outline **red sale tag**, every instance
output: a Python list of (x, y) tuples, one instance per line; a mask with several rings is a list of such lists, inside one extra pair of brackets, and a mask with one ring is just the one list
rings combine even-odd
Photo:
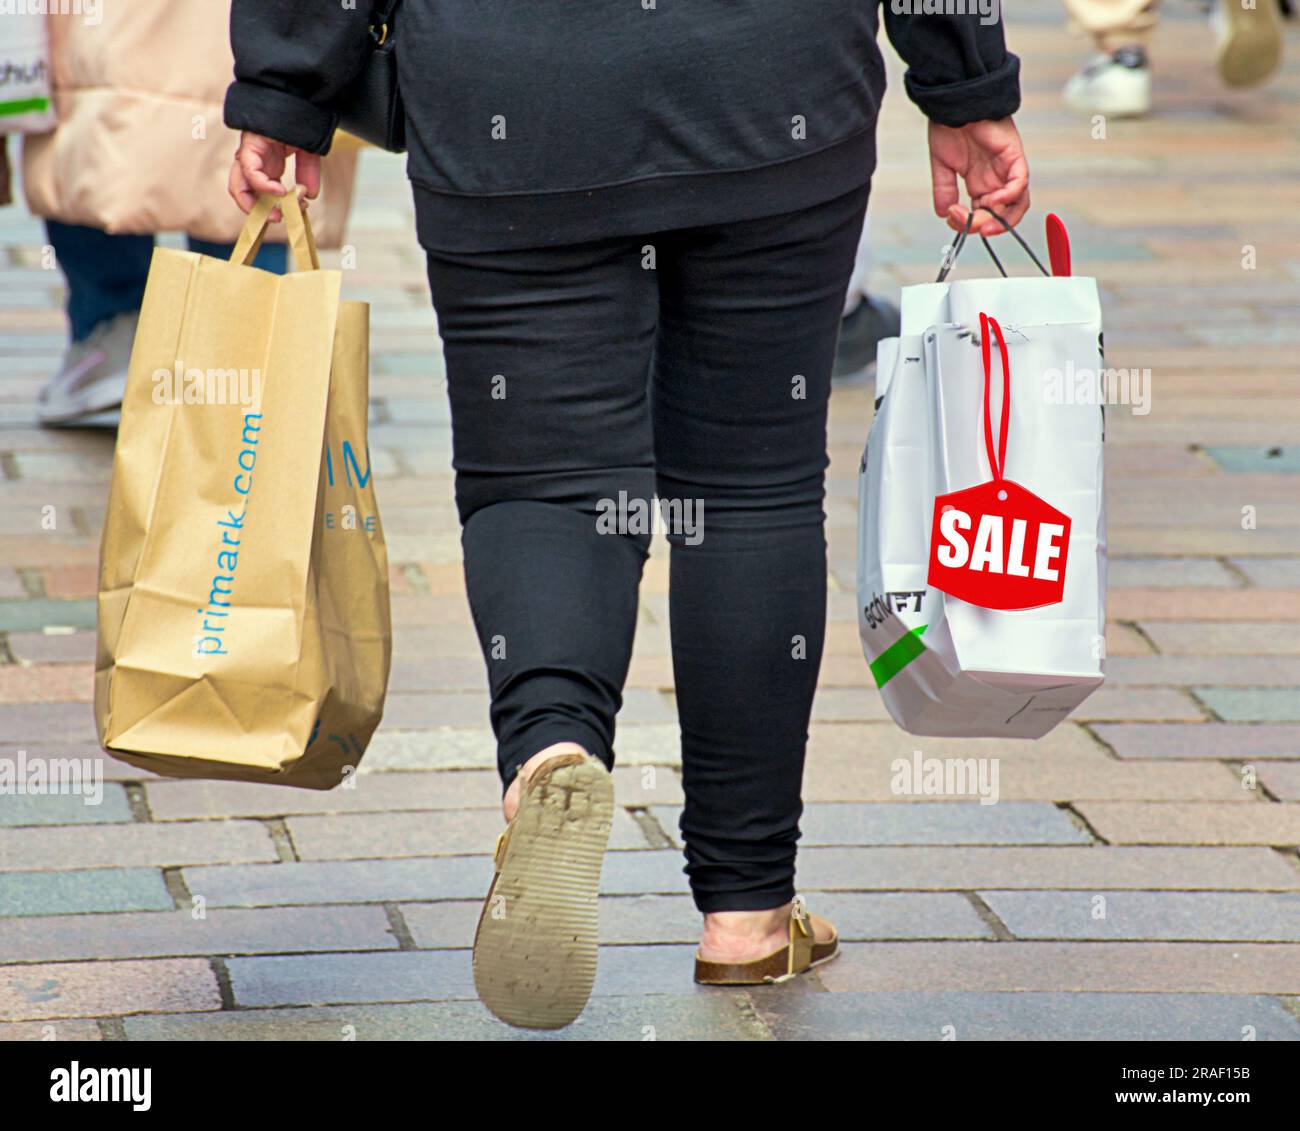
[[(969, 604), (1000, 610), (1031, 609), (1063, 600), (1071, 519), (1026, 488), (1003, 477), (1010, 415), (1010, 381), (1008, 353), (999, 324), (984, 314), (980, 314), (981, 348), (984, 373), (984, 423), (986, 450), (993, 475), (992, 481), (935, 498), (932, 524), (928, 584)], [(990, 328), (998, 341), (1003, 373), (1003, 393), (998, 445), (994, 452), (990, 404), (991, 365)]]

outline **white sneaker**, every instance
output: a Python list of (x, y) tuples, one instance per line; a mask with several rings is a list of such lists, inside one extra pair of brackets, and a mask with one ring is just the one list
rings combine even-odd
[(1211, 14), (1211, 24), (1216, 34), (1216, 65), (1222, 81), (1231, 87), (1247, 87), (1262, 83), (1279, 67), (1282, 55), (1281, 17), (1275, 0), (1255, 0), (1256, 6), (1252, 8), (1243, 7), (1243, 0), (1219, 0)]
[(1123, 47), (1109, 55), (1099, 54), (1068, 82), (1064, 91), (1064, 99), (1069, 108), (1082, 113), (1106, 115), (1116, 117), (1133, 117), (1145, 115), (1151, 108), (1151, 76), (1144, 49), (1137, 47)]
[(71, 345), (65, 355), (61, 371), (38, 393), (37, 416), (41, 424), (53, 426), (113, 426), (124, 394), (128, 368), (138, 320), (138, 312), (127, 312), (102, 322), (84, 342)]

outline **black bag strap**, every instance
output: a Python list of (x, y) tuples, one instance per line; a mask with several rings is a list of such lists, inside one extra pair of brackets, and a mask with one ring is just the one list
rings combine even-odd
[(376, 0), (371, 15), (371, 31), (378, 43), (383, 43), (392, 30), (391, 23), (402, 0)]
[[(986, 207), (982, 207), (968, 211), (968, 217), (964, 230), (960, 232), (949, 253), (946, 257), (935, 282), (944, 282), (953, 267), (970, 233), (975, 211), (985, 211), (995, 219), (1017, 242), (1043, 274), (1050, 277), (1051, 273), (1042, 263), (1024, 238), (1002, 217)], [(980, 239), (1001, 275), (1006, 278), (1008, 274), (985, 236), (981, 234)]]

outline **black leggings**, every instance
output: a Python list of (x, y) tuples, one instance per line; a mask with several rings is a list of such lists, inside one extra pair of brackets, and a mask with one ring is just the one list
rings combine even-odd
[(670, 624), (686, 801), (681, 826), (695, 903), (704, 912), (773, 908), (792, 898), (804, 751), (824, 637), (826, 598), (824, 487), (827, 402), (839, 321), (866, 208), (867, 187), (813, 208), (763, 219), (568, 246), (485, 253), (428, 252), (429, 276), (445, 349), (467, 592), (487, 664), (501, 775), (507, 783), (530, 756), (553, 743), (572, 740), (611, 766), (615, 727), (637, 622), (638, 586), (647, 552), (646, 507), (658, 495), (670, 544)]

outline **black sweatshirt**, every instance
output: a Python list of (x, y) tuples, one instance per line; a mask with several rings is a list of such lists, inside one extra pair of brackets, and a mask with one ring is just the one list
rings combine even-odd
[[(1018, 58), (1005, 50), (1001, 24), (977, 15), (901, 14), (938, 5), (923, 0), (404, 0), (395, 19), (399, 68), (408, 117), (409, 163), (422, 245), (451, 252), (549, 245), (775, 215), (826, 201), (868, 181), (875, 167), (874, 128), (886, 81), (876, 38), (879, 7), (892, 43), (907, 63), (906, 92), (929, 119), (952, 126), (1011, 115), (1019, 107)], [(346, 8), (339, 0), (233, 0), (231, 28), (236, 77), (225, 102), (225, 123), (321, 154), (329, 149), (342, 103), (366, 60), (370, 0)]]

